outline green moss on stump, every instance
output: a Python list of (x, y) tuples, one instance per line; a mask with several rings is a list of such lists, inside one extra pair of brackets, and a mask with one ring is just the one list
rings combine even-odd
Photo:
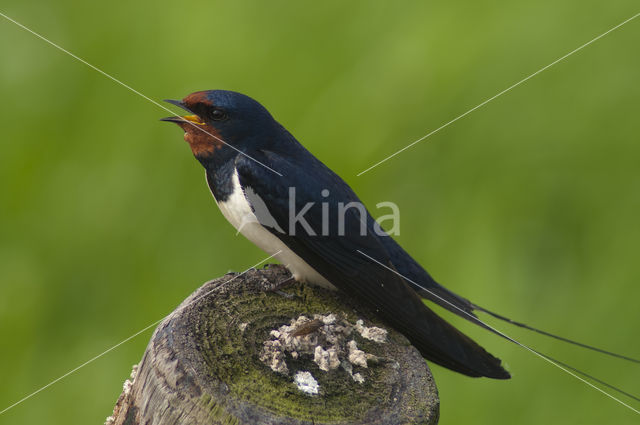
[[(284, 289), (292, 298), (266, 289), (290, 276), (282, 266), (271, 266), (261, 270), (253, 270), (241, 276), (230, 274), (206, 284), (193, 294), (158, 326), (148, 347), (129, 395), (130, 407), (138, 409), (139, 423), (162, 424), (395, 424), (436, 424), (438, 417), (438, 399), (435, 384), (425, 362), (403, 336), (388, 328), (369, 312), (340, 293), (298, 283)], [(309, 354), (295, 359), (287, 354), (288, 376), (274, 372), (259, 359), (263, 343), (270, 338), (270, 332), (300, 316), (326, 315), (331, 313), (344, 316), (351, 324), (363, 319), (366, 326), (377, 326), (389, 330), (386, 344), (370, 341), (354, 331), (350, 338), (357, 342), (358, 348), (382, 360), (356, 370), (365, 378), (364, 383), (357, 383), (343, 368), (321, 371)], [(319, 395), (308, 395), (299, 390), (293, 381), (293, 375), (298, 371), (309, 371), (319, 383)]]

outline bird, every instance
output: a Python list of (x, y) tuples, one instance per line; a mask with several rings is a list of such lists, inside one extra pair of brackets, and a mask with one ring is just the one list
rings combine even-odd
[[(296, 281), (344, 292), (371, 308), (387, 324), (406, 336), (423, 357), (444, 367), (469, 376), (508, 379), (510, 375), (499, 360), (474, 341), (439, 316), (423, 302), (422, 296), (458, 313), (454, 306), (473, 315), (470, 302), (439, 285), (393, 238), (384, 232), (363, 207), (345, 209), (345, 205), (364, 205), (347, 183), (311, 153), (257, 101), (241, 93), (224, 90), (196, 91), (181, 100), (166, 100), (187, 111), (189, 115), (168, 117), (161, 120), (175, 123), (184, 130), (184, 137), (195, 157), (205, 169), (206, 181), (215, 200), (223, 215), (243, 236), (286, 266)], [(416, 290), (407, 279), (417, 282), (430, 291)], [(341, 205), (343, 215), (338, 214)]]
[[(518, 345), (522, 345), (478, 319), (476, 312), (480, 311), (517, 326), (588, 349), (636, 363), (640, 360), (618, 354), (553, 334), (511, 319), (482, 307), (442, 286), (376, 222), (351, 187), (338, 175), (312, 154), (257, 101), (241, 93), (225, 90), (207, 90), (192, 93), (182, 99), (166, 101), (187, 111), (188, 115), (174, 115), (160, 120), (176, 123), (184, 132), (184, 138), (195, 157), (205, 169), (206, 182), (222, 214), (238, 232), (289, 269), (292, 280), (344, 292), (368, 307), (387, 324), (405, 336), (425, 359), (464, 375), (504, 380), (512, 377), (500, 360), (441, 317), (425, 304), (426, 299)], [(530, 350), (588, 378), (592, 376), (535, 350)], [(624, 394), (630, 395), (606, 383), (609, 387)]]

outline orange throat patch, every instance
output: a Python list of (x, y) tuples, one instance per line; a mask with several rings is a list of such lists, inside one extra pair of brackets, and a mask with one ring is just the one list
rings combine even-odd
[(215, 128), (212, 127), (207, 124), (193, 124), (183, 123), (185, 124), (180, 124), (184, 131), (184, 140), (189, 144), (192, 151), (195, 156), (208, 156), (213, 155), (215, 151), (223, 146), (222, 138)]

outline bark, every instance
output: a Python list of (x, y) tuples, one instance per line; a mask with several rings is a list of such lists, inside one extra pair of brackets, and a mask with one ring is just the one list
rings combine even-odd
[(436, 387), (426, 362), (404, 337), (383, 324), (369, 311), (341, 293), (296, 283), (277, 292), (270, 289), (291, 276), (283, 266), (269, 266), (240, 275), (231, 273), (205, 284), (189, 297), (157, 327), (139, 365), (135, 367), (131, 379), (125, 382), (124, 389), (107, 424), (114, 425), (303, 424), (437, 424), (439, 412), (439, 401)]

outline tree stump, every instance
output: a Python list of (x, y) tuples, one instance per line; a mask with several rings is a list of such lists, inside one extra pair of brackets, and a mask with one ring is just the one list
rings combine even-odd
[(251, 270), (243, 274), (230, 274), (205, 284), (189, 297), (157, 327), (140, 363), (127, 381), (107, 425), (135, 425), (284, 424), (288, 425), (353, 424), (437, 424), (439, 412), (439, 401), (436, 386), (426, 362), (404, 336), (387, 327), (368, 310), (342, 293), (297, 283), (276, 292), (273, 287), (291, 276), (283, 266), (271, 265), (259, 270)]

